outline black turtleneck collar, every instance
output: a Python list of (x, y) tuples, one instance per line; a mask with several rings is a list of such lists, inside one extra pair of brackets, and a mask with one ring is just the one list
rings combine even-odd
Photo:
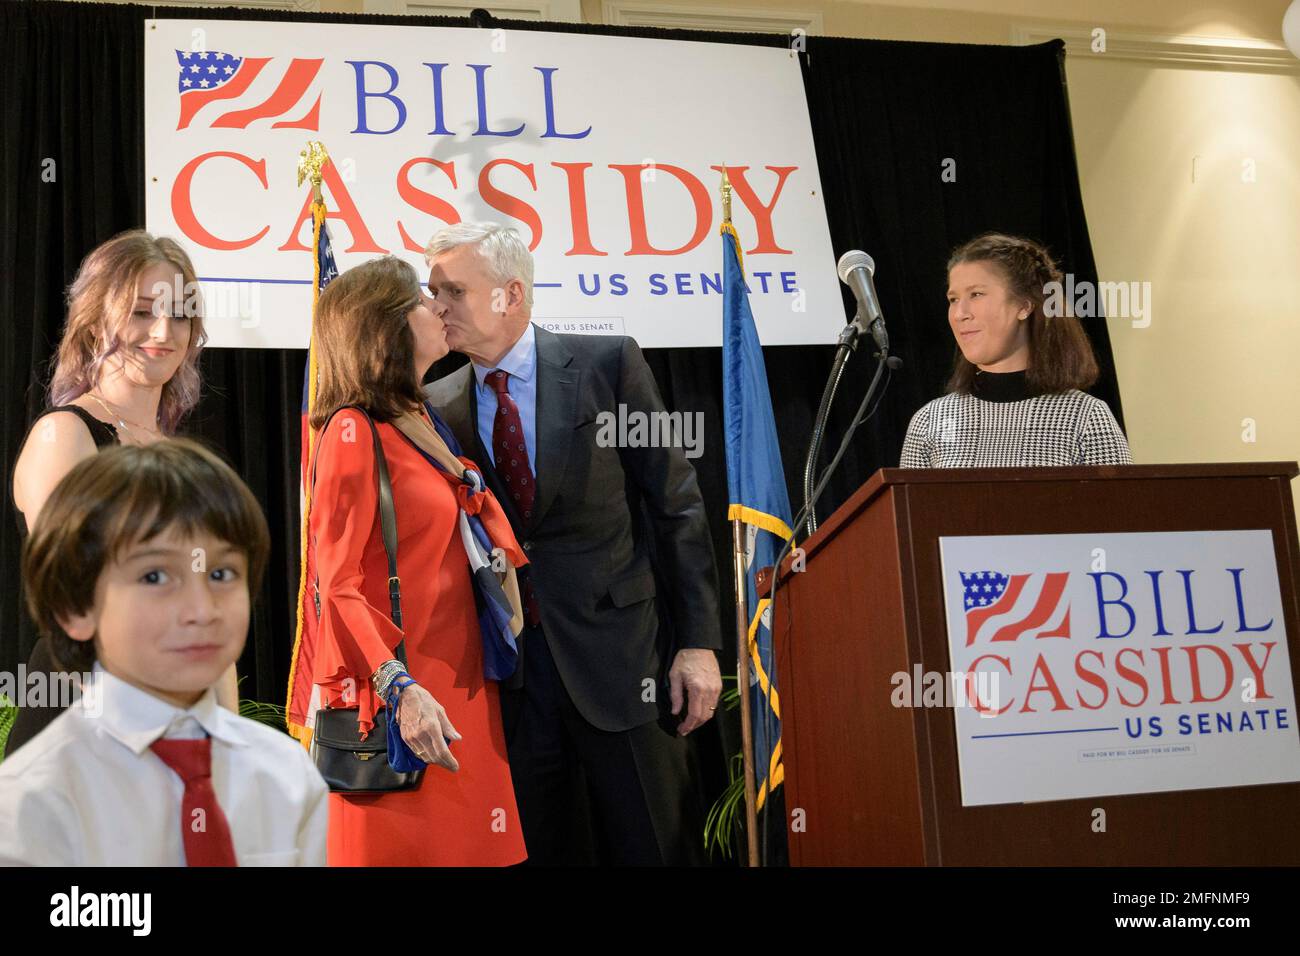
[(1024, 400), (1032, 397), (1029, 393), (1024, 370), (1005, 373), (990, 372), (977, 369), (971, 387), (971, 394), (982, 400), (992, 402), (1011, 402)]

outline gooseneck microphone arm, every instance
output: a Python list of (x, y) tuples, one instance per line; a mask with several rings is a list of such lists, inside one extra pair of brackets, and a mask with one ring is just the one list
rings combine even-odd
[[(839, 335), (837, 352), (818, 409), (803, 473), (804, 509), (806, 535), (811, 536), (817, 529), (815, 505), (819, 492), (816, 470), (827, 419), (847, 361), (863, 335), (870, 335), (876, 347), (876, 357), (892, 369), (901, 366), (901, 361), (889, 356), (889, 341), (873, 280), (874, 262), (867, 254), (853, 249), (842, 256), (837, 265), (837, 272), (841, 280), (853, 290), (858, 307), (854, 318)], [(880, 378), (874, 377), (868, 393), (868, 400)]]
[(830, 375), (824, 388), (814, 423), (810, 445), (803, 472), (804, 510), (806, 514), (806, 535), (812, 535), (817, 529), (815, 510), (812, 504), (814, 491), (816, 467), (824, 435), (825, 424), (849, 356), (857, 346), (858, 330), (851, 324), (842, 332)]

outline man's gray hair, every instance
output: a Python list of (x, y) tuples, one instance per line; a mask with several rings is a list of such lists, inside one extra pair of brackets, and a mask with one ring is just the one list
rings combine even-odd
[(532, 308), (534, 268), (532, 255), (514, 228), (491, 222), (464, 222), (442, 228), (431, 238), (425, 249), (426, 262), (431, 263), (434, 258), (457, 247), (475, 244), (491, 279), (502, 287), (513, 279), (521, 280), (524, 287), (524, 300), (528, 308)]

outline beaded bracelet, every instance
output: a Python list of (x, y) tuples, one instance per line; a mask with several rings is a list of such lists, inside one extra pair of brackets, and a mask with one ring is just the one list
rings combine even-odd
[(402, 677), (410, 678), (410, 675), (403, 669), (397, 669), (386, 674), (382, 683), (376, 687), (377, 696), (383, 699), (387, 699), (390, 690), (395, 682)]
[(401, 692), (405, 687), (413, 685), (417, 683), (409, 674), (403, 672), (395, 678), (386, 689), (384, 697), (392, 707), (399, 697)]
[(406, 672), (406, 667), (398, 660), (388, 660), (380, 665), (371, 678), (372, 686), (378, 696), (382, 698), (386, 696), (386, 691), (396, 676)]

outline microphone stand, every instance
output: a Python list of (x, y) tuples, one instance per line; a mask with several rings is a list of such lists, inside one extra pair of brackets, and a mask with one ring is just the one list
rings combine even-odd
[[(815, 509), (816, 489), (816, 467), (825, 430), (826, 421), (850, 354), (856, 350), (858, 342), (864, 332), (860, 309), (853, 321), (847, 324), (840, 334), (831, 372), (823, 392), (814, 424), (810, 446), (803, 472), (804, 507), (806, 536), (810, 536), (818, 529)], [(892, 369), (901, 366), (901, 361), (889, 356), (888, 336), (882, 319), (878, 317), (871, 322), (869, 330), (879, 349), (877, 357)], [(877, 380), (873, 378), (873, 389)]]

